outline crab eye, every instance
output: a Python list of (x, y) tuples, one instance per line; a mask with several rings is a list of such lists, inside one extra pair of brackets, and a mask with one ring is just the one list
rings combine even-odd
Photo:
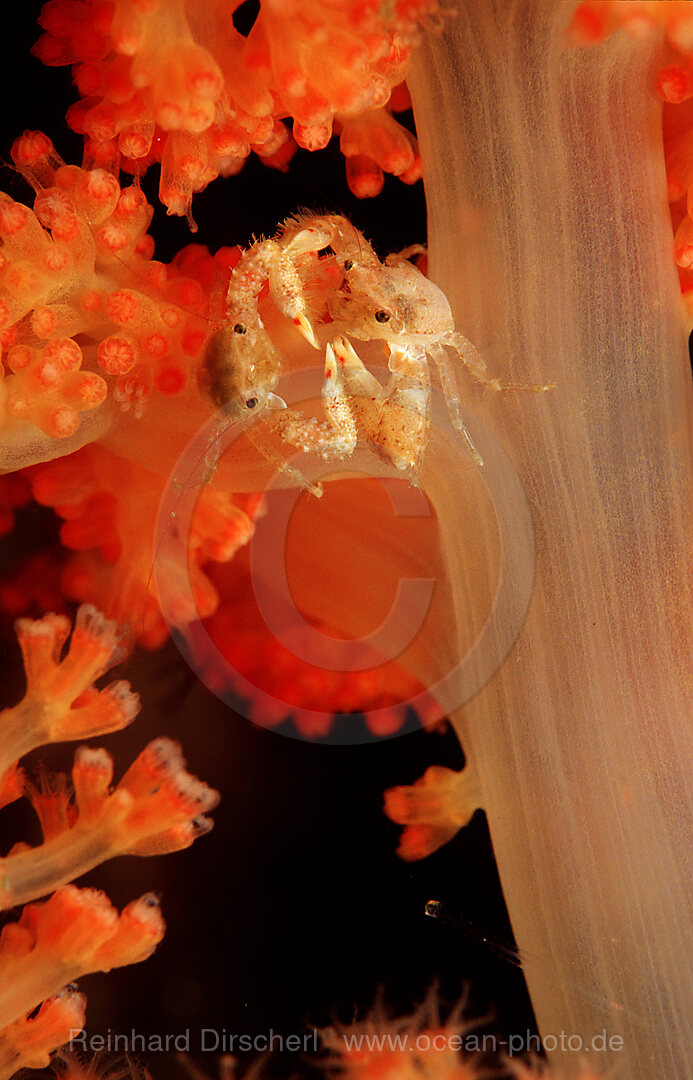
[(245, 405), (247, 409), (254, 409), (258, 404), (258, 399), (255, 397), (251, 397), (245, 400)]
[(247, 331), (246, 326), (241, 323), (236, 323), (233, 327), (233, 333), (238, 334), (244, 335)]
[(383, 324), (389, 322), (391, 316), (386, 310), (381, 309), (375, 312), (375, 319), (378, 323)]
[(344, 261), (343, 268), (346, 273), (353, 268), (354, 264), (353, 260), (348, 258)]

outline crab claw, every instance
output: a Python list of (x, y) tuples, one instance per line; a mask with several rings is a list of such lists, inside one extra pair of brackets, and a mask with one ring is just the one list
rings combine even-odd
[(293, 323), (302, 335), (314, 348), (319, 349), (320, 347), (315, 335), (312, 325), (305, 315), (301, 314), (297, 314), (293, 319)]
[(338, 359), (343, 366), (360, 368), (364, 367), (363, 363), (351, 344), (344, 336), (338, 334), (333, 341), (333, 353)]
[(334, 377), (336, 373), (336, 366), (335, 351), (332, 346), (332, 344), (328, 342), (325, 348), (325, 352), (324, 375), (325, 379), (330, 379)]
[(377, 380), (367, 369), (349, 341), (339, 334), (332, 342), (333, 350), (333, 356), (341, 367), (347, 379), (347, 384), (351, 393), (358, 396), (378, 398), (382, 392), (382, 388)]

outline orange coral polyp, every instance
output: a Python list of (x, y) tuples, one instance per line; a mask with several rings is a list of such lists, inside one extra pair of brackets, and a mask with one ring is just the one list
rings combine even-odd
[(164, 396), (175, 396), (181, 393), (186, 387), (188, 380), (186, 371), (180, 366), (170, 364), (160, 368), (155, 374), (154, 379), (154, 384), (158, 392)]
[(53, 274), (63, 273), (64, 275), (70, 270), (72, 263), (72, 258), (68, 248), (58, 242), (52, 241), (43, 253), (42, 257), (43, 265)]
[(22, 261), (9, 266), (5, 273), (3, 284), (8, 293), (17, 300), (31, 299), (46, 290), (47, 282), (46, 275), (41, 273), (38, 267), (28, 261)]
[(94, 169), (82, 175), (83, 179), (82, 193), (87, 204), (85, 208), (88, 212), (91, 219), (96, 221), (96, 215), (99, 211), (104, 218), (112, 214), (121, 196), (120, 186), (116, 178), (110, 173), (104, 170)]
[(23, 166), (35, 168), (40, 163), (47, 160), (53, 151), (52, 143), (46, 135), (40, 132), (27, 132), (15, 142), (13, 149), (13, 159), (20, 168)]
[(11, 236), (23, 229), (26, 225), (29, 219), (29, 213), (27, 208), (17, 203), (3, 200), (0, 204), (0, 232), (5, 236)]
[(35, 363), (31, 374), (38, 387), (42, 389), (51, 389), (55, 387), (62, 381), (63, 373), (59, 364), (44, 358)]
[(657, 89), (665, 101), (674, 104), (679, 103), (693, 96), (693, 69), (690, 64), (686, 66), (678, 65), (672, 65), (662, 70), (657, 78)]
[(105, 750), (82, 746), (76, 751), (72, 774), (72, 780), (80, 817), (85, 822), (97, 817), (104, 800), (108, 795), (113, 776), (113, 762), (111, 757)]
[(109, 317), (115, 322), (125, 325), (135, 320), (139, 322), (143, 321), (145, 314), (141, 309), (141, 303), (139, 298), (132, 290), (120, 289), (110, 293), (106, 303), (106, 310)]
[(32, 362), (36, 352), (28, 346), (14, 346), (9, 351), (6, 358), (6, 361), (10, 371), (17, 373), (27, 368)]
[(65, 393), (66, 400), (73, 403), (78, 411), (96, 407), (104, 401), (107, 391), (104, 381), (96, 374), (89, 372), (84, 372), (72, 385), (67, 387)]
[(151, 130), (141, 130), (132, 129), (126, 130), (120, 133), (118, 141), (119, 150), (126, 158), (135, 159), (145, 158), (149, 154), (155, 125), (151, 124)]
[(81, 366), (83, 358), (81, 347), (75, 341), (69, 338), (57, 338), (50, 341), (43, 350), (43, 354), (46, 360), (53, 362), (66, 370), (76, 370)]
[(31, 319), (32, 328), (37, 337), (45, 339), (50, 337), (54, 334), (56, 325), (56, 318), (54, 313), (47, 307), (35, 309)]
[[(67, 438), (75, 434), (79, 427), (80, 422), (77, 410), (64, 406), (51, 410), (46, 409), (38, 411), (35, 415), (36, 425), (47, 434), (57, 438)], [(25, 419), (33, 418), (26, 408), (22, 406), (21, 411), (15, 411), (15, 415)]]
[(110, 375), (119, 375), (128, 372), (134, 365), (136, 357), (134, 344), (128, 338), (112, 336), (102, 340), (97, 350), (97, 360), (100, 366)]
[(346, 158), (346, 176), (349, 189), (359, 198), (374, 198), (382, 191), (384, 184), (384, 174), (378, 163), (366, 155), (358, 154)]
[(99, 245), (110, 252), (115, 253), (121, 252), (128, 248), (131, 239), (129, 231), (121, 225), (116, 223), (111, 222), (102, 227), (96, 238)]
[(38, 193), (34, 206), (34, 211), (41, 224), (52, 230), (63, 222), (72, 220), (75, 216), (73, 203), (67, 192), (54, 188)]

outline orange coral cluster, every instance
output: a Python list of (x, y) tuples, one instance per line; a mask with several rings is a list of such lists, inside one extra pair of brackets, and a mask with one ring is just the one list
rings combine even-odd
[[(567, 1080), (568, 1072), (561, 1068), (555, 1069), (533, 1056), (530, 1045), (523, 1053), (513, 1052), (513, 1039), (499, 1038), (489, 1030), (489, 1016), (473, 1018), (468, 1011), (465, 995), (445, 1015), (435, 985), (419, 1007), (410, 1015), (393, 1015), (385, 1009), (382, 1000), (378, 1000), (367, 1017), (345, 1025), (337, 1023), (320, 1031), (329, 1071), (347, 1080), (482, 1080), (500, 1075), (517, 1080)], [(576, 1080), (599, 1080), (599, 1074), (582, 1061), (569, 1072)], [(510, 1047), (510, 1054), (504, 1057), (502, 1047)]]
[(110, 392), (113, 403), (140, 414), (153, 390), (166, 397), (181, 393), (189, 380), (191, 365), (202, 347), (207, 332), (205, 295), (199, 283), (182, 277), (177, 270), (151, 260), (154, 243), (146, 231), (153, 211), (136, 185), (122, 189), (111, 173), (65, 165), (42, 133), (27, 133), (13, 144), (14, 163), (38, 191), (33, 211), (5, 195), (0, 196), (0, 333), (6, 374), (2, 387), (2, 425), (7, 435), (19, 424), (29, 422), (56, 439), (72, 435), (80, 427), (80, 413), (98, 407)]
[[(41, 1068), (48, 1063), (49, 1056), (54, 1049), (65, 1043), (84, 1027), (86, 997), (69, 986), (43, 1001), (37, 1012), (29, 1017), (22, 1017), (6, 1027), (0, 1035), (0, 1075), (4, 1078), (12, 1076), (22, 1067), (36, 1069)], [(3, 938), (0, 934), (0, 958), (4, 949)]]
[[(181, 394), (189, 383), (194, 361), (208, 333), (206, 310), (217, 279), (227, 279), (237, 251), (223, 248), (213, 257), (199, 245), (186, 250), (169, 266), (151, 261), (153, 245), (146, 231), (152, 212), (138, 187), (122, 189), (108, 172), (64, 166), (43, 134), (29, 132), (16, 142), (12, 156), (38, 189), (34, 212), (3, 195), (0, 205), (0, 315), (5, 312), (2, 340), (6, 373), (2, 386), (5, 408), (3, 435), (10, 439), (16, 428), (32, 424), (57, 440), (74, 433), (80, 427), (80, 414), (104, 400), (109, 390), (113, 407), (141, 416), (153, 391), (164, 400)], [(156, 437), (147, 431), (131, 463), (94, 444), (67, 458), (1, 479), (0, 524), (4, 533), (11, 528), (14, 509), (31, 498), (55, 508), (64, 521), (60, 539), (67, 548), (81, 553), (60, 569), (61, 589), (72, 600), (97, 602), (119, 621), (129, 620), (134, 634), (151, 647), (162, 643), (167, 633), (156, 604), (148, 594), (152, 568), (154, 524), (165, 477), (138, 462), (147, 458), (146, 444)], [(200, 568), (208, 559), (228, 559), (250, 536), (258, 499), (207, 490), (202, 497), (193, 528), (190, 572), (201, 613), (213, 611), (219, 599)], [(27, 591), (36, 589), (36, 574), (3, 585), (3, 606), (15, 615), (31, 608)], [(87, 392), (76, 399), (76, 380)]]
[(674, 236), (674, 256), (678, 270), (682, 293), (689, 320), (693, 326), (693, 5), (687, 0), (587, 0), (577, 6), (568, 34), (577, 45), (597, 43), (619, 29), (638, 37), (659, 34), (665, 37), (664, 62), (657, 75), (656, 88), (663, 101), (663, 129), (666, 173)]
[(185, 771), (185, 762), (176, 743), (164, 737), (152, 741), (132, 764), (115, 789), (111, 790), (114, 763), (106, 750), (80, 746), (77, 750), (72, 771), (72, 790), (64, 775), (55, 776), (40, 788), (30, 788), (29, 793), (42, 825), (44, 843), (36, 848), (13, 852), (0, 862), (3, 884), (0, 890), (0, 908), (7, 908), (60, 887), (106, 860), (124, 854), (144, 856), (167, 853), (189, 847), (198, 836), (210, 831), (213, 822), (205, 814), (218, 803), (218, 794)]
[[(236, 249), (222, 249), (214, 256), (198, 245), (185, 250), (168, 266), (152, 261), (153, 243), (146, 232), (153, 211), (136, 185), (122, 190), (112, 174), (64, 165), (42, 133), (26, 133), (12, 148), (15, 162), (38, 190), (34, 212), (5, 196), (0, 196), (0, 316), (5, 378), (0, 385), (4, 408), (0, 426), (8, 446), (16, 434), (38, 428), (58, 442), (79, 430), (83, 413), (110, 397), (106, 429), (125, 411), (137, 420), (143, 415), (152, 394), (164, 405), (190, 387), (194, 363), (210, 329), (206, 315), (215, 286), (222, 292), (238, 253)], [(178, 449), (170, 437), (177, 420), (158, 417), (167, 437), (150, 426), (134, 424), (133, 462), (94, 443), (68, 457), (2, 478), (0, 489), (0, 530), (10, 531), (14, 510), (33, 496), (40, 504), (53, 507), (64, 521), (60, 537), (65, 547), (79, 554), (59, 568), (42, 556), (43, 582), (74, 600), (96, 602), (149, 646), (160, 645), (167, 633), (150, 587), (156, 514), (164, 485)], [(236, 496), (206, 488), (193, 522), (189, 571), (200, 613), (210, 615), (219, 600), (201, 568), (209, 559), (226, 560), (249, 539), (260, 499), (253, 496)], [(38, 578), (21, 568), (13, 581), (3, 583), (2, 604), (15, 615), (30, 611)], [(158, 472), (144, 464), (154, 443), (163, 451)], [(55, 606), (43, 592), (38, 607)], [(186, 568), (170, 567), (173, 576)]]
[(397, 824), (404, 826), (397, 853), (406, 861), (415, 861), (428, 856), (448, 842), (471, 818), (475, 811), (483, 805), (481, 793), (472, 773), (467, 768), (458, 772), (443, 766), (435, 765), (429, 767), (413, 785), (390, 788), (385, 793), (384, 809), (388, 817)]
[[(0, 962), (3, 966), (5, 992), (0, 993), (0, 1068), (3, 1079), (26, 1067), (41, 1068), (48, 1065), (50, 1052), (70, 1039), (84, 1026), (86, 997), (75, 992), (74, 979), (82, 975), (137, 963), (150, 956), (162, 938), (165, 927), (156, 897), (150, 893), (131, 903), (119, 914), (102, 891), (69, 885), (57, 890), (46, 902), (26, 905), (18, 921), (7, 924), (0, 935)], [(38, 1001), (42, 1006), (33, 1016)]]
[[(68, 618), (50, 613), (39, 620), (20, 619), (16, 625), (27, 677), (26, 694), (17, 705), (0, 712), (0, 795), (4, 803), (28, 793), (41, 821), (44, 843), (34, 848), (20, 842), (0, 862), (0, 910), (26, 903), (18, 920), (5, 925), (0, 936), (0, 1077), (4, 1080), (20, 1068), (47, 1066), (50, 1052), (83, 1027), (85, 999), (70, 984), (81, 975), (138, 962), (150, 956), (165, 932), (157, 898), (149, 893), (128, 905), (119, 916), (104, 893), (68, 883), (102, 861), (122, 853), (145, 855), (165, 853), (185, 847), (212, 826), (205, 814), (218, 802), (218, 794), (187, 773), (178, 746), (165, 738), (153, 741), (138, 757), (112, 792), (113, 763), (107, 751), (81, 746), (76, 753), (71, 786), (64, 776), (45, 777), (38, 788), (27, 782), (17, 762), (31, 749), (52, 742), (85, 738), (123, 729), (139, 712), (139, 698), (125, 681), (116, 681), (100, 691), (92, 684), (121, 658), (120, 635), (114, 623), (86, 604), (78, 612), (66, 655), (61, 655), (71, 629)], [(30, 902), (48, 896), (43, 903)]]
[[(130, 635), (148, 648), (157, 648), (169, 634), (157, 602), (153, 576), (155, 523), (166, 478), (142, 464), (126, 462), (102, 445), (92, 444), (69, 456), (32, 467), (26, 471), (36, 502), (54, 508), (63, 520), (60, 532), (61, 543), (73, 553), (61, 568), (60, 582), (63, 593), (72, 600), (95, 602), (121, 623), (127, 623)], [(228, 561), (250, 539), (262, 499), (254, 494), (229, 494), (208, 486), (202, 491), (192, 523), (188, 566), (166, 565), (165, 572), (171, 584), (183, 573), (189, 574), (198, 610), (203, 618), (217, 609), (219, 594), (203, 569), (209, 561)]]
[[(207, 0), (183, 5), (174, 0), (48, 0), (39, 20), (45, 31), (33, 51), (49, 65), (71, 64), (82, 99), (67, 114), (71, 126), (86, 137), (85, 162), (118, 172), (120, 167), (140, 173), (154, 162), (161, 162), (160, 198), (171, 214), (189, 214), (193, 192), (202, 190), (213, 178), (238, 173), (251, 150), (271, 164), (284, 169), (297, 145), (313, 151), (327, 145), (336, 126), (340, 131), (349, 182), (356, 195), (373, 195), (381, 188), (383, 169), (411, 184), (421, 175), (414, 138), (392, 118), (388, 106), (407, 107), (399, 94), (391, 101), (392, 90), (401, 82), (422, 21), (439, 16), (438, 0), (399, 0), (386, 6), (371, 0), (289, 2), (285, 0), (265, 0), (247, 38), (235, 28), (233, 16), (241, 0)], [(281, 121), (293, 117), (293, 136)]]
[(415, 1012), (408, 1016), (391, 1017), (379, 1000), (365, 1020), (323, 1029), (320, 1035), (334, 1070), (348, 1080), (472, 1080), (484, 1074), (479, 1053), (484, 1044), (479, 1029), (479, 1022), (465, 1017), (466, 1000), (462, 999), (443, 1022), (437, 993), (435, 987)]

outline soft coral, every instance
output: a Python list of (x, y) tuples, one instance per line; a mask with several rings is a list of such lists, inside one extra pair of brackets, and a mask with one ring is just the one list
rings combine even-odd
[[(222, 0), (184, 7), (170, 0), (145, 7), (121, 0), (110, 6), (98, 0), (52, 0), (44, 6), (40, 20), (45, 32), (33, 50), (47, 65), (71, 64), (82, 99), (68, 112), (71, 126), (86, 137), (85, 163), (142, 172), (154, 161), (161, 161), (160, 198), (172, 214), (189, 214), (193, 192), (202, 190), (215, 177), (235, 174), (252, 150), (269, 163), (284, 169), (297, 145), (313, 151), (327, 145), (335, 123), (347, 125), (360, 118), (349, 137), (349, 183), (358, 195), (371, 195), (359, 177), (382, 166), (410, 182), (421, 175), (415, 150), (410, 150), (407, 168), (383, 166), (382, 153), (371, 153), (374, 143), (384, 142), (377, 132), (398, 126), (384, 111), (394, 88), (401, 82), (422, 22), (441, 14), (437, 0), (400, 1), (388, 6), (354, 0), (338, 5), (322, 0), (298, 4), (265, 0), (247, 38), (236, 29), (232, 18), (239, 0)], [(293, 137), (281, 121), (293, 117)], [(405, 146), (409, 138), (402, 129), (399, 141)]]

